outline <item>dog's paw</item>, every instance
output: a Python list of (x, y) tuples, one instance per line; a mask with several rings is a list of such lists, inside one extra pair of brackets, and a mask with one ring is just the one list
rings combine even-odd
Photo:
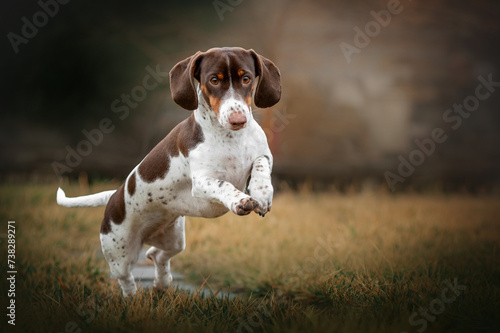
[(249, 191), (250, 195), (257, 201), (259, 205), (254, 211), (264, 218), (265, 214), (271, 210), (273, 194), (273, 188), (271, 184), (255, 184), (258, 186), (250, 186)]
[(168, 274), (161, 276), (156, 276), (154, 280), (154, 288), (160, 290), (167, 290), (172, 284), (172, 277), (171, 273), (168, 273)]
[(231, 211), (236, 214), (239, 215), (247, 215), (258, 208), (259, 206), (259, 202), (251, 197), (248, 196), (232, 204)]

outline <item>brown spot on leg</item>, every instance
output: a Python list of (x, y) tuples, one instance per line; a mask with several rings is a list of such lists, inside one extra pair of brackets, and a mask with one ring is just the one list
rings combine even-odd
[(106, 207), (104, 217), (101, 226), (101, 234), (108, 234), (111, 230), (111, 220), (116, 224), (121, 224), (125, 218), (126, 210), (125, 211), (124, 190), (124, 185), (121, 185), (119, 189), (112, 195)]

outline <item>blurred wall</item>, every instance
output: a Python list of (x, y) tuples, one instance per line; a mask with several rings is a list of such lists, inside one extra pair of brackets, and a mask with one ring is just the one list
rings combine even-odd
[[(163, 81), (121, 119), (123, 112), (115, 112), (111, 104), (140, 85), (146, 75), (158, 68), (166, 73), (176, 62), (198, 51), (217, 46), (235, 45), (251, 48), (274, 61), (282, 71), (284, 99), (270, 110), (254, 110), (269, 139), (275, 158), (275, 175), (289, 181), (308, 179), (323, 182), (360, 179), (373, 179), (394, 189), (437, 183), (453, 186), (498, 184), (500, 167), (500, 114), (500, 91), (491, 91), (474, 106), (476, 90), (482, 80), (500, 82), (499, 62), (500, 4), (495, 1), (478, 1), (468, 4), (446, 1), (274, 1), (265, 3), (251, 0), (221, 1), (187, 1), (182, 4), (151, 1), (132, 3), (114, 1), (107, 3), (67, 3), (27, 45), (20, 45), (18, 54), (14, 53), (8, 39), (4, 39), (2, 55), (3, 87), (2, 130), (0, 134), (1, 170), (4, 175), (13, 173), (54, 175), (53, 161), (64, 163), (69, 147), (74, 149), (86, 138), (82, 131), (98, 128), (102, 118), (109, 118), (115, 127), (65, 176), (76, 177), (82, 170), (96, 176), (125, 176), (170, 129), (189, 114), (172, 103), (167, 80)], [(23, 15), (29, 17), (39, 9), (36, 4), (27, 7), (14, 3), (6, 8), (11, 12), (2, 24), (4, 35), (21, 29)], [(456, 106), (468, 102), (472, 111), (457, 111)], [(432, 138), (435, 129), (442, 130), (438, 142)]]

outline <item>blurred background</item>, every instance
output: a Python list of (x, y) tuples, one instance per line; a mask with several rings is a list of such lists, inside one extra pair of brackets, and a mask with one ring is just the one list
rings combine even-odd
[[(275, 158), (274, 180), (292, 188), (305, 183), (314, 189), (384, 188), (389, 190), (424, 189), (483, 191), (500, 191), (500, 88), (493, 83), (480, 89), (482, 99), (475, 98), (478, 85), (488, 81), (500, 82), (500, 1), (477, 0), (473, 2), (388, 0), (376, 1), (235, 0), (195, 1), (68, 1), (64, 0), (10, 1), (1, 3), (1, 30), (0, 169), (0, 180), (40, 180), (75, 179), (86, 173), (91, 179), (122, 178), (178, 123), (190, 114), (172, 102), (166, 74), (176, 63), (198, 51), (218, 46), (237, 46), (252, 48), (275, 63), (282, 72), (283, 98), (274, 108), (253, 111), (266, 132)], [(423, 152), (416, 142), (430, 142), (435, 128), (443, 129), (446, 140)], [(464, 117), (453, 111), (454, 105), (470, 103)], [(414, 166), (402, 167), (403, 160)]]

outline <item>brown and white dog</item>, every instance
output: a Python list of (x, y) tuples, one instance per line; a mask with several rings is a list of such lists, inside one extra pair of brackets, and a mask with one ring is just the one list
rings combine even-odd
[(139, 252), (144, 244), (151, 245), (146, 255), (155, 263), (155, 288), (167, 288), (171, 285), (170, 259), (185, 249), (185, 216), (212, 218), (220, 216), (230, 211), (238, 215), (247, 215), (253, 211), (263, 216), (271, 209), (273, 193), (271, 174), (273, 159), (263, 130), (253, 118), (251, 109), (252, 95), (256, 106), (262, 108), (271, 107), (279, 101), (281, 96), (280, 72), (272, 62), (254, 51), (240, 48), (214, 48), (204, 52), (199, 52), (176, 64), (170, 72), (171, 93), (174, 101), (186, 110), (194, 110), (191, 116), (175, 127), (131, 172), (123, 185), (116, 190), (68, 199), (60, 187), (57, 193), (58, 205), (69, 207), (106, 206), (100, 234), (102, 250), (113, 275), (117, 277), (125, 296), (133, 295), (137, 289), (131, 270), (137, 261)]

